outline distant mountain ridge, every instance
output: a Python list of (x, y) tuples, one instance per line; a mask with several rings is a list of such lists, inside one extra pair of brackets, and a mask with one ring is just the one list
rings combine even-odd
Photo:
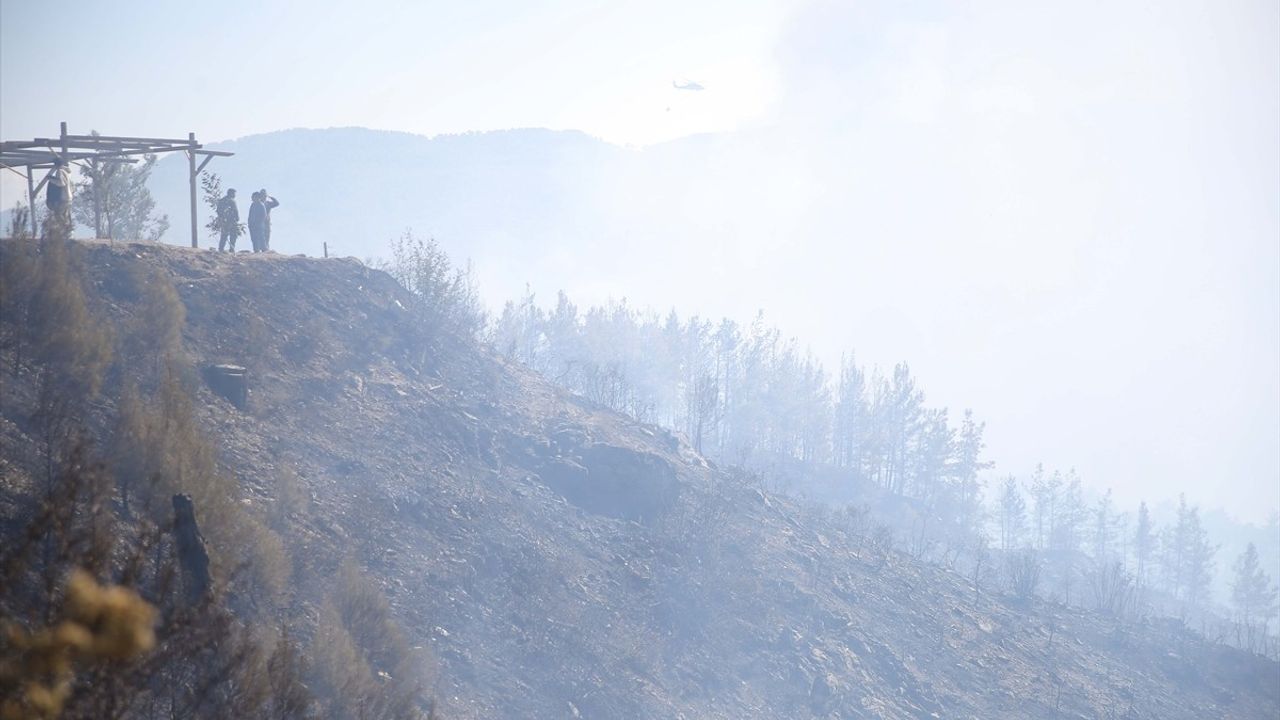
[[(597, 192), (603, 184), (612, 184), (641, 153), (612, 145), (582, 133), (532, 129), (427, 137), (406, 133), (355, 128), (283, 130), (208, 146), (237, 153), (234, 157), (217, 159), (207, 170), (221, 175), (223, 187), (238, 189), (242, 215), (247, 211), (249, 192), (265, 187), (283, 203), (274, 213), (274, 248), (282, 253), (320, 255), (326, 242), (332, 254), (364, 258), (384, 254), (389, 241), (411, 228), (418, 235), (436, 237), (454, 256), (478, 259), (497, 254), (530, 271), (554, 241), (557, 247), (575, 246), (600, 232), (600, 227), (585, 209), (584, 195)], [(182, 158), (172, 157), (158, 163), (151, 185), (159, 207), (174, 222), (165, 241), (184, 244), (188, 203)], [(202, 205), (202, 227), (209, 212)]]
[[(672, 301), (658, 283), (691, 286), (710, 273), (733, 273), (735, 264), (754, 265), (763, 249), (783, 246), (794, 233), (795, 208), (778, 200), (790, 196), (794, 178), (761, 171), (760, 149), (779, 138), (748, 134), (698, 135), (644, 148), (621, 147), (577, 131), (518, 129), (431, 137), (362, 128), (284, 130), (208, 145), (237, 155), (212, 161), (208, 169), (238, 191), (242, 216), (247, 210), (251, 191), (266, 187), (282, 204), (273, 213), (273, 249), (281, 253), (320, 256), (326, 242), (331, 256), (384, 257), (391, 240), (411, 229), (416, 236), (433, 236), (454, 259), (473, 261), (482, 292), (494, 304), (519, 293), (529, 283), (543, 292), (567, 289), (584, 299), (614, 297), (655, 304)], [(184, 159), (173, 156), (158, 163), (150, 185), (160, 211), (169, 214), (172, 224), (165, 242), (187, 245), (188, 198)], [(202, 229), (201, 246), (214, 242)], [(207, 221), (208, 211), (202, 204), (200, 225)]]

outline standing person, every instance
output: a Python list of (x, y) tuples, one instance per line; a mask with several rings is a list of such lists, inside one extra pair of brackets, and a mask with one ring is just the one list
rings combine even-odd
[(266, 251), (266, 240), (268, 229), (268, 218), (267, 211), (263, 202), (263, 191), (257, 191), (252, 194), (252, 201), (248, 215), (248, 230), (252, 243), (253, 253)]
[(46, 202), (49, 209), (53, 214), (64, 220), (70, 219), (72, 184), (66, 161), (57, 160), (52, 171), (47, 185), (46, 196)]
[(228, 189), (225, 196), (218, 202), (217, 209), (220, 231), (219, 252), (224, 251), (229, 241), (231, 253), (235, 252), (236, 240), (239, 234), (239, 217), (238, 208), (235, 201), (236, 193), (235, 189)]
[(266, 216), (265, 229), (262, 241), (262, 251), (269, 251), (271, 227), (271, 210), (279, 206), (279, 202), (273, 197), (269, 195), (266, 189), (260, 189), (258, 193), (261, 197), (261, 199), (264, 204)]

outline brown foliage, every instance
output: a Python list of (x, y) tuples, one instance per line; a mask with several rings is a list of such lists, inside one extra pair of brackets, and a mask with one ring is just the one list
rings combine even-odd
[(370, 719), (421, 718), (418, 704), (426, 671), (423, 659), (409, 647), (402, 631), (392, 617), (391, 608), (384, 595), (350, 560), (340, 567), (328, 600), (324, 603), (311, 650), (314, 686), (332, 717)]
[(56, 625), (36, 632), (28, 632), (19, 627), (7, 627), (9, 645), (16, 651), (10, 656), (0, 660), (0, 685), (14, 690), (11, 697), (0, 704), (0, 719), (19, 720), (25, 717), (51, 718), (60, 715), (71, 693), (76, 662), (127, 661), (151, 650), (155, 643), (156, 609), (132, 590), (124, 587), (99, 585), (93, 577), (82, 570), (73, 571), (67, 583), (64, 619)]
[[(183, 717), (278, 717), (264, 714), (272, 705), (276, 687), (288, 683), (254, 671), (256, 658), (267, 653), (251, 632), (228, 611), (226, 594), (219, 590), (194, 607), (182, 602), (176, 582), (179, 572), (169, 528), (140, 519), (124, 523), (112, 504), (110, 476), (100, 463), (90, 462), (84, 444), (66, 450), (62, 470), (12, 543), (0, 550), (0, 615), (8, 631), (0, 637), (0, 696), (18, 703), (5, 709), (19, 717), (110, 718), (148, 717), (160, 711)], [(73, 577), (64, 594), (62, 578)], [(94, 577), (112, 579), (99, 585)]]

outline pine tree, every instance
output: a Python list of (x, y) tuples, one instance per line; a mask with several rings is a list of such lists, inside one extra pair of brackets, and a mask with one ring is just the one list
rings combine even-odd
[(1232, 583), (1232, 601), (1237, 614), (1237, 641), (1252, 651), (1256, 647), (1258, 639), (1267, 637), (1267, 625), (1277, 613), (1277, 592), (1266, 572), (1262, 569), (1257, 550), (1253, 543), (1249, 543), (1246, 549), (1237, 559), (1234, 565), (1235, 577)]
[(1202, 526), (1199, 515), (1199, 508), (1193, 506), (1188, 509), (1180, 520), (1180, 527), (1179, 537), (1183, 543), (1181, 576), (1183, 585), (1181, 597), (1185, 605), (1196, 610), (1202, 610), (1206, 608), (1214, 570), (1214, 560), (1218, 547), (1210, 543), (1207, 532)]
[(865, 462), (870, 429), (870, 410), (868, 403), (865, 373), (857, 365), (853, 353), (842, 359), (837, 392), (833, 432), (834, 440), (835, 464), (852, 469), (856, 478), (864, 478), (866, 473)]
[(1029, 485), (1033, 501), (1033, 513), (1036, 549), (1042, 551), (1046, 548), (1053, 533), (1057, 501), (1062, 483), (1061, 476), (1057, 473), (1046, 479), (1043, 465), (1037, 464)]
[[(1065, 486), (1061, 493), (1053, 510), (1049, 549), (1051, 560), (1057, 571), (1064, 602), (1069, 604), (1077, 567), (1082, 537), (1082, 529), (1087, 516), (1087, 508), (1084, 502), (1082, 484), (1072, 469), (1068, 474)], [(1055, 480), (1059, 477), (1055, 472)]]
[(982, 502), (982, 482), (979, 473), (992, 467), (993, 463), (982, 460), (981, 455), (985, 445), (982, 437), (986, 424), (975, 421), (972, 410), (966, 409), (951, 457), (951, 476), (961, 524), (967, 535), (980, 535), (983, 521)]
[(924, 394), (918, 389), (906, 363), (898, 363), (894, 368), (892, 380), (888, 387), (888, 393), (884, 400), (886, 440), (885, 471), (884, 485), (892, 492), (903, 495), (907, 480), (906, 473), (911, 453), (921, 430)]
[(948, 412), (944, 409), (928, 409), (922, 411), (918, 429), (908, 456), (910, 465), (906, 468), (907, 479), (904, 483), (904, 494), (921, 500), (934, 509), (948, 515), (960, 516), (958, 491), (958, 482), (953, 484), (948, 476), (952, 469), (950, 465), (955, 444), (955, 435), (948, 422)]
[(1000, 498), (1001, 549), (1007, 552), (1017, 548), (1022, 540), (1022, 536), (1026, 529), (1026, 503), (1019, 489), (1016, 478), (1010, 474), (1003, 482)]
[(1112, 513), (1111, 491), (1109, 488), (1096, 504), (1093, 513), (1092, 554), (1096, 563), (1100, 565), (1109, 565), (1115, 533), (1115, 519)]
[(1153, 559), (1156, 539), (1148, 508), (1144, 500), (1139, 505), (1136, 528), (1133, 540), (1136, 565), (1135, 579), (1140, 595), (1147, 585), (1150, 565)]

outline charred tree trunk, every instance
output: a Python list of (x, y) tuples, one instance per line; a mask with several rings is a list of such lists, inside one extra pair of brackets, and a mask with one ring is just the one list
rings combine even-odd
[(208, 594), (211, 583), (208, 552), (196, 521), (193, 502), (189, 495), (177, 494), (172, 497), (172, 503), (175, 515), (174, 532), (180, 567), (182, 568), (188, 600), (192, 604), (197, 604)]

